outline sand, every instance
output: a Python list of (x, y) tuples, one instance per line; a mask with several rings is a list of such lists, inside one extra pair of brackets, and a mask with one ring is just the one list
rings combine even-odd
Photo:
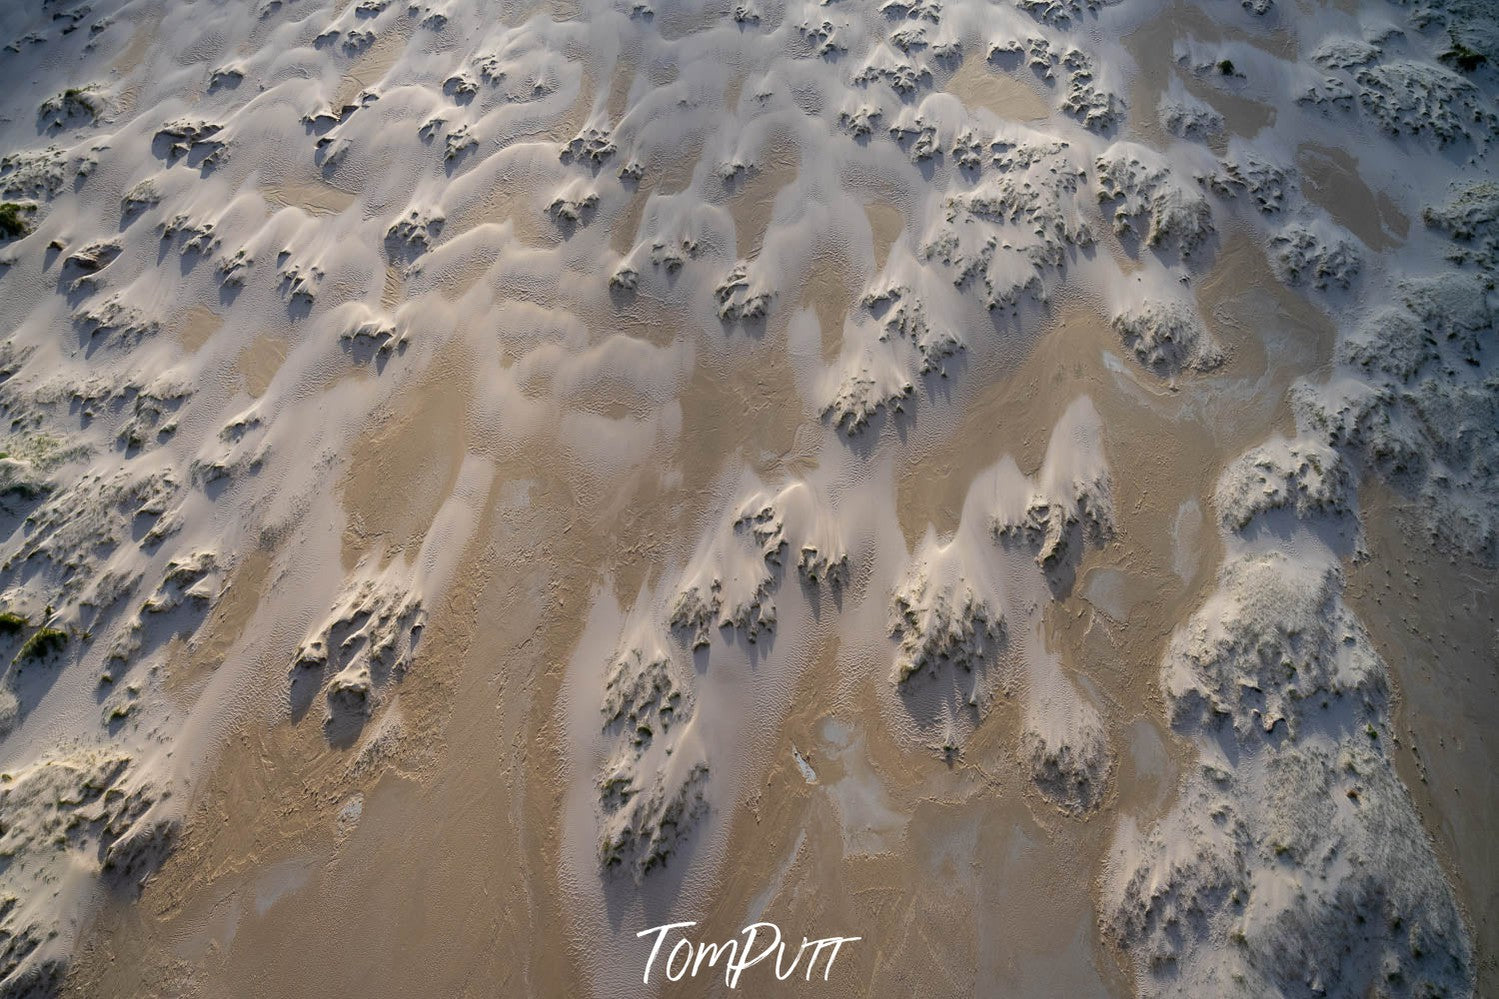
[[(25, 230), (0, 241), (0, 400), (11, 420), (1, 455), (2, 807), (0, 994), (79, 995), (722, 995), (722, 968), (668, 984), (638, 933), (677, 920), (706, 942), (771, 919), (790, 937), (857, 937), (813, 990), (833, 995), (1487, 994), (1499, 973), (1499, 891), (1491, 858), (1496, 556), (1493, 174), (1495, 62), (1481, 7), (1458, 0), (1421, 12), (1359, 4), (904, 0), (877, 9), (837, 4), (265, 0), (245, 5), (99, 0), (86, 7), (0, 10), (0, 192)], [(739, 988), (771, 991), (762, 965)]]

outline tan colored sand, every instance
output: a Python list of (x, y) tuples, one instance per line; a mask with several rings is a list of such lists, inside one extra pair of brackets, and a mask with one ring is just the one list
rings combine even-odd
[(193, 306), (184, 311), (177, 323), (178, 338), (184, 350), (190, 353), (195, 353), (216, 333), (223, 323), (223, 317), (215, 311), (202, 306)]
[(267, 199), (277, 204), (299, 208), (318, 215), (333, 215), (340, 214), (351, 206), (357, 198), (355, 194), (318, 179), (308, 179), (301, 181), (287, 181), (265, 186), (262, 190)]
[(236, 368), (241, 377), (245, 390), (253, 397), (258, 398), (264, 394), (285, 360), (288, 344), (284, 338), (273, 334), (261, 334), (243, 349), (236, 359)]
[(469, 439), (466, 415), (473, 385), (473, 370), (467, 353), (457, 346), (433, 361), (420, 380), (394, 396), (354, 448), (339, 490), (349, 517), (343, 545), (345, 567), (352, 566), (360, 553), (376, 542), (389, 552), (415, 549), (455, 483)]
[(157, 34), (158, 27), (164, 14), (163, 6), (159, 3), (143, 12), (143, 16), (134, 24), (127, 47), (111, 65), (111, 71), (118, 76), (128, 75), (140, 66)]
[(209, 625), (201, 639), (188, 646), (180, 641), (169, 652), (167, 660), (167, 691), (185, 700), (194, 695), (202, 684), (223, 662), (225, 658), (242, 638), (264, 595), (264, 588), (268, 585), (276, 547), (264, 538), (261, 546), (244, 553), (228, 577), (224, 593), (212, 611)]
[[(1296, 59), (1295, 39), (1283, 30), (1258, 35), (1221, 27), (1196, 8), (1178, 4), (1168, 8), (1123, 38), (1124, 46), (1140, 68), (1129, 95), (1130, 116), (1127, 128), (1138, 140), (1157, 148), (1164, 148), (1172, 141), (1161, 126), (1157, 106), (1173, 73), (1180, 78), (1187, 91), (1219, 112), (1225, 118), (1226, 134), (1249, 138), (1275, 123), (1275, 108), (1206, 84), (1189, 72), (1178, 70), (1166, 55), (1172, 52), (1175, 39), (1189, 35), (1206, 42), (1233, 40), (1253, 45), (1283, 59)], [(1226, 136), (1215, 139), (1211, 145), (1221, 155), (1226, 148)]]
[(845, 320), (856, 306), (857, 292), (855, 270), (844, 254), (836, 249), (817, 259), (802, 286), (797, 304), (798, 308), (811, 308), (816, 316), (820, 331), (822, 355), (825, 364), (835, 360), (843, 344), (843, 328)]
[(1360, 177), (1355, 160), (1347, 151), (1307, 142), (1298, 149), (1296, 162), (1301, 171), (1303, 192), (1309, 200), (1325, 208), (1335, 221), (1348, 229), (1372, 249), (1378, 251), (1398, 245), (1408, 234), (1410, 223), (1386, 193), (1373, 191)]
[(1005, 120), (1018, 121), (1034, 121), (1048, 118), (1051, 109), (1041, 89), (1025, 77), (1003, 71), (987, 64), (983, 58), (970, 55), (944, 86), (946, 91), (954, 95), (967, 107), (985, 108)]
[(865, 204), (865, 213), (868, 218), (873, 238), (876, 270), (883, 269), (893, 246), (903, 232), (905, 223), (904, 214), (892, 205), (881, 203)]
[(735, 225), (737, 253), (742, 258), (751, 258), (758, 255), (771, 220), (775, 199), (781, 190), (794, 180), (799, 168), (799, 155), (793, 143), (778, 134), (758, 154), (754, 167), (747, 177), (738, 179), (728, 186), (727, 204)]
[(1471, 922), (1478, 968), (1477, 995), (1490, 994), (1499, 983), (1499, 852), (1492, 833), (1499, 824), (1499, 739), (1495, 738), (1493, 720), (1499, 712), (1499, 675), (1493, 670), (1499, 586), (1492, 569), (1432, 551), (1408, 502), (1386, 488), (1370, 484), (1359, 492), (1367, 545), (1379, 557), (1350, 566), (1346, 600), (1368, 628), (1377, 649), (1390, 668), (1399, 700), (1393, 726), (1400, 741), (1391, 753)]
[(344, 74), (331, 106), (337, 109), (352, 103), (359, 94), (379, 82), (405, 51), (408, 40), (405, 32), (388, 31), (379, 35), (366, 51), (362, 52)]

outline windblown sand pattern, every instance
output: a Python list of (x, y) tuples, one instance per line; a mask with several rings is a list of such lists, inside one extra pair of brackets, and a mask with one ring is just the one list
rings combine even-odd
[[(794, 937), (857, 937), (819, 988), (831, 995), (1478, 996), (1499, 990), (1499, 887), (1489, 845), (1499, 814), (1494, 608), (1499, 605), (1499, 180), (1499, 28), (1483, 1), (1163, 4), (1157, 0), (254, 0), (27, 0), (0, 8), (0, 405), (8, 418), (0, 472), (0, 995), (629, 995), (724, 991), (721, 968), (668, 987), (638, 933), (674, 921), (713, 941), (765, 919)], [(774, 986), (764, 965), (739, 983), (757, 995)]]

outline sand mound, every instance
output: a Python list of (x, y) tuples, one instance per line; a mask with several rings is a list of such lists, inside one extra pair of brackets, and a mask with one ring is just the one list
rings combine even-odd
[(1288, 509), (1304, 519), (1323, 514), (1341, 516), (1351, 513), (1351, 476), (1340, 454), (1328, 445), (1313, 439), (1289, 440), (1278, 436), (1252, 449), (1234, 461), (1219, 479), (1214, 498), (1224, 528), (1241, 531), (1256, 517), (1271, 510)]
[(351, 728), (356, 731), (378, 706), (385, 686), (401, 680), (411, 666), (426, 618), (420, 596), (414, 593), (406, 577), (409, 570), (397, 560), (377, 575), (359, 575), (348, 582), (324, 620), (316, 625), (296, 653), (291, 664), (293, 711), (305, 711), (317, 686), (323, 687), (328, 713), (326, 725), (330, 738), (347, 738)]
[[(1365, 629), (1342, 600), (1342, 575), (1334, 556), (1309, 535), (1293, 533), (1278, 546), (1247, 549), (1228, 537), (1229, 553), (1216, 590), (1172, 636), (1160, 670), (1173, 725), (1196, 744), (1200, 757), (1172, 811), (1148, 832), (1126, 820), (1116, 841), (1101, 920), (1104, 929), (1132, 958), (1142, 993), (1152, 995), (1310, 993), (1418, 995), (1472, 993), (1474, 966), (1467, 930), (1419, 817), (1384, 748), (1391, 735), (1386, 670)], [(1335, 457), (1326, 447), (1276, 439), (1248, 453), (1225, 472), (1217, 493), (1226, 533), (1285, 508), (1300, 518), (1352, 517), (1328, 486), (1346, 477), (1321, 466)]]
[(970, 673), (987, 662), (1004, 637), (1003, 613), (954, 571), (958, 565), (949, 552), (946, 559), (938, 551), (921, 560), (897, 588), (891, 607), (891, 628), (898, 645), (895, 660), (895, 681), (901, 685), (923, 671), (934, 671), (950, 666)]
[(1141, 364), (1163, 377), (1174, 377), (1185, 371), (1208, 371), (1222, 364), (1224, 355), (1195, 312), (1184, 303), (1169, 301), (1149, 301), (1115, 316), (1113, 323), (1124, 345)]
[(130, 892), (157, 867), (177, 836), (178, 823), (161, 804), (170, 794), (136, 765), (128, 754), (98, 750), (81, 750), (44, 759), (16, 772), (0, 774), (0, 813), (5, 816), (0, 840), (0, 989), (8, 995), (46, 995), (59, 988), (68, 965), (76, 925), (66, 922), (55, 898), (87, 895), (91, 878), (103, 878)]

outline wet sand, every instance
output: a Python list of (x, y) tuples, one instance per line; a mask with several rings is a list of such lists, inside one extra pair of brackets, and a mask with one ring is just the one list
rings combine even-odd
[(1492, 722), (1499, 707), (1499, 676), (1492, 667), (1499, 637), (1494, 608), (1499, 606), (1499, 584), (1492, 567), (1435, 551), (1421, 533), (1409, 504), (1388, 488), (1365, 487), (1360, 497), (1367, 545), (1378, 557), (1349, 566), (1348, 600), (1368, 628), (1395, 681), (1399, 703), (1394, 718), (1398, 741), (1393, 757), (1472, 922), (1479, 960), (1478, 995), (1488, 994), (1499, 982), (1499, 853), (1491, 833), (1499, 819), (1499, 749)]
[(1386, 193), (1372, 191), (1360, 178), (1356, 162), (1347, 151), (1309, 143), (1304, 145), (1297, 151), (1297, 164), (1302, 172), (1304, 190), (1308, 198), (1324, 207), (1335, 221), (1347, 228), (1373, 250), (1382, 250), (1399, 245), (1409, 233), (1410, 223)]

